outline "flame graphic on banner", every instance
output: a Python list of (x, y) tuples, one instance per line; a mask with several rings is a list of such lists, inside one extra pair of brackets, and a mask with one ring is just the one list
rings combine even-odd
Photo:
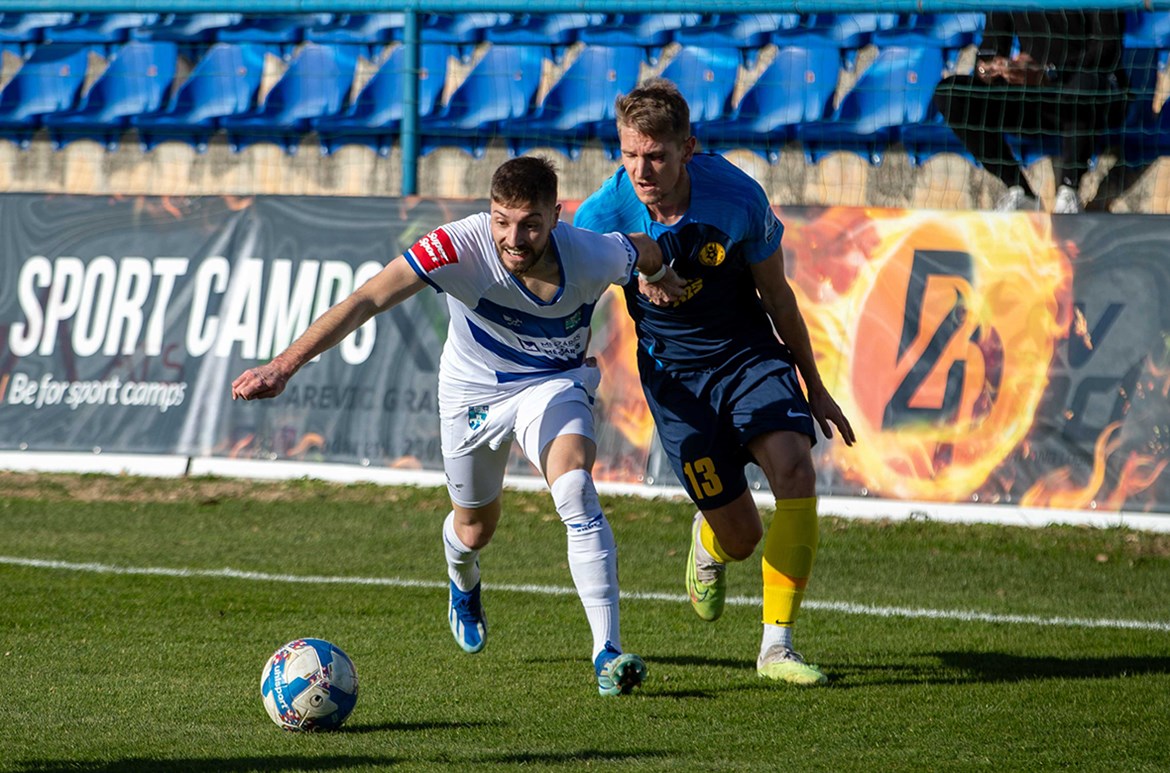
[(956, 500), (977, 491), (1002, 461), (1025, 439), (1047, 384), (1047, 374), (1057, 341), (1067, 333), (1070, 317), (1071, 264), (1068, 256), (1052, 242), (1048, 218), (936, 212), (884, 212), (873, 218), (864, 210), (829, 209), (797, 231), (788, 252), (795, 258), (795, 291), (808, 324), (822, 377), (854, 426), (859, 441), (853, 448), (834, 443), (829, 452), (841, 472), (881, 495), (924, 500)]

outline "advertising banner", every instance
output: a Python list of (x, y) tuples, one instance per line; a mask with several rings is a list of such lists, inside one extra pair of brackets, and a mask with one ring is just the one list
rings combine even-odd
[[(276, 401), (232, 402), (229, 382), (245, 368), (272, 358), (321, 314), (434, 227), (483, 209), (486, 202), (292, 197), (167, 199), (4, 195), (0, 205), (0, 450), (106, 452), (311, 461), (441, 471), (436, 396), (437, 370), (447, 324), (446, 299), (429, 289), (370, 321), (340, 345), (304, 368)], [(1170, 297), (1170, 219), (1156, 216), (1011, 214), (853, 209), (784, 208), (786, 268), (810, 331), (823, 379), (852, 420), (859, 441), (853, 448), (822, 439), (815, 448), (821, 493), (930, 502), (1005, 503), (1036, 507), (1170, 513), (1170, 450), (1170, 311), (1162, 299)], [(617, 288), (612, 288), (595, 312), (592, 347), (604, 374), (598, 402), (598, 480), (676, 486), (657, 445), (634, 365), (634, 335)], [(515, 454), (512, 472), (532, 472)]]

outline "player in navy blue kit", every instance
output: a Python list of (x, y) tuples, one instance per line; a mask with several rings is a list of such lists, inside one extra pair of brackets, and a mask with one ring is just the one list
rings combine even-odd
[(626, 305), (637, 327), (639, 375), (662, 443), (677, 476), (699, 510), (692, 524), (686, 583), (693, 608), (702, 619), (712, 621), (721, 616), (726, 596), (726, 564), (750, 558), (765, 531), (745, 476), (746, 463), (755, 462), (764, 470), (777, 504), (764, 544), (763, 566), (764, 632), (756, 669), (762, 677), (803, 685), (823, 684), (827, 677), (793, 650), (792, 630), (814, 561), (818, 538), (815, 474), (811, 454), (816, 424), (831, 438), (834, 424), (847, 445), (855, 442), (851, 425), (820, 379), (807, 329), (784, 271), (782, 227), (759, 184), (719, 155), (696, 153), (686, 101), (671, 82), (654, 78), (617, 100), (616, 111), (623, 166), (579, 207), (574, 224), (597, 232), (646, 232), (658, 242), (672, 267), (687, 284), (680, 301), (659, 308), (639, 297), (640, 278), (625, 285)]

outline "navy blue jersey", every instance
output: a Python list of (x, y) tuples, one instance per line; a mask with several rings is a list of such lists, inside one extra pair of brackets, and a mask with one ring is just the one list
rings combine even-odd
[(684, 298), (669, 307), (656, 307), (638, 293), (636, 279), (625, 286), (626, 304), (637, 330), (640, 348), (665, 370), (690, 370), (712, 368), (726, 361), (732, 352), (779, 346), (758, 295), (749, 265), (766, 260), (779, 248), (783, 227), (773, 212), (762, 188), (750, 177), (718, 154), (696, 154), (687, 165), (692, 190), (688, 211), (677, 223), (669, 226), (653, 221), (646, 207), (638, 200), (624, 168), (620, 169), (580, 206), (574, 218), (574, 225), (598, 232), (644, 232), (656, 239), (671, 266), (688, 283)]

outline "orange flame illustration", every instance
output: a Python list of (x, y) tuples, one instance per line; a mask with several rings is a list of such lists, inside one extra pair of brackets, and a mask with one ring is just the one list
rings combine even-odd
[[(852, 448), (835, 443), (829, 451), (834, 463), (849, 476), (881, 495), (923, 500), (956, 500), (974, 493), (1026, 436), (1048, 382), (1047, 373), (1057, 342), (1068, 331), (1072, 269), (1067, 255), (1052, 242), (1048, 219), (1023, 215), (1002, 216), (924, 211), (871, 213), (864, 210), (829, 210), (800, 229), (800, 237), (790, 240), (795, 290), (808, 325), (822, 378), (851, 421), (860, 441)], [(962, 270), (921, 270), (923, 256), (936, 255), (966, 267)]]

